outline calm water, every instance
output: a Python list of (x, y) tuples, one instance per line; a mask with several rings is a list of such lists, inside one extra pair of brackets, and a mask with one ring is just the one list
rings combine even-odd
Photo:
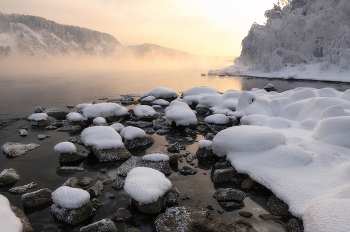
[[(331, 87), (343, 91), (349, 88), (350, 86), (333, 83), (288, 81), (230, 77), (201, 77), (200, 74), (208, 70), (181, 70), (179, 71), (124, 72), (78, 75), (61, 75), (18, 77), (14, 78), (0, 77), (0, 122), (11, 121), (8, 125), (0, 128), (0, 146), (9, 141), (27, 143), (33, 142), (41, 144), (39, 148), (15, 159), (8, 159), (5, 155), (0, 156), (0, 171), (6, 168), (12, 168), (16, 169), (21, 178), (14, 186), (20, 186), (34, 181), (38, 183), (39, 188), (47, 188), (54, 190), (64, 183), (68, 178), (74, 176), (81, 180), (85, 175), (97, 179), (113, 179), (116, 175), (115, 170), (120, 164), (116, 163), (104, 164), (98, 164), (89, 159), (79, 164), (86, 170), (75, 173), (61, 173), (56, 170), (59, 166), (58, 155), (52, 149), (58, 143), (66, 140), (75, 133), (48, 131), (38, 128), (31, 128), (29, 122), (21, 119), (33, 113), (35, 106), (41, 106), (47, 108), (55, 107), (67, 110), (66, 105), (95, 101), (103, 98), (116, 99), (122, 94), (134, 93), (141, 94), (155, 87), (168, 87), (180, 92), (196, 86), (204, 85), (213, 87), (220, 91), (225, 91), (229, 89), (248, 90), (254, 87), (262, 88), (269, 83), (273, 83), (280, 92), (300, 86), (320, 88)], [(180, 192), (180, 198), (189, 196), (191, 200), (180, 200), (180, 205), (183, 205), (200, 201), (203, 206), (210, 204), (216, 209), (221, 209), (217, 201), (212, 197), (217, 187), (210, 180), (210, 168), (202, 165), (195, 176), (181, 176), (175, 169), (169, 178)], [(126, 225), (136, 227), (143, 231), (154, 231), (153, 222), (155, 216), (147, 216), (140, 214), (134, 208), (129, 206), (129, 198), (124, 191), (116, 191), (108, 185), (102, 195), (98, 198), (103, 205), (99, 210), (93, 221), (112, 217), (118, 208), (127, 207), (132, 212), (134, 219), (129, 223), (117, 223), (118, 230), (122, 231)], [(278, 223), (261, 221), (259, 214), (270, 212), (266, 204), (266, 198), (253, 195), (245, 199), (245, 210), (251, 211), (254, 215), (250, 221), (254, 226), (254, 231), (285, 231)], [(35, 231), (70, 231), (74, 228), (68, 227), (53, 219), (49, 212), (50, 208), (27, 214)], [(166, 145), (175, 142), (172, 137), (152, 135), (156, 142), (144, 152), (148, 154), (157, 152), (166, 153)], [(185, 138), (180, 136), (176, 139), (182, 139), (187, 151), (194, 155), (198, 147), (198, 143), (203, 137), (198, 135), (193, 142), (187, 142)], [(12, 204), (22, 209), (21, 195), (12, 195), (6, 192), (7, 188), (1, 188), (1, 193), (8, 197)], [(239, 211), (226, 212), (220, 216), (215, 210), (215, 215), (225, 222), (232, 218), (238, 216)], [(19, 126), (29, 126), (28, 136), (23, 138), (19, 136), (18, 131)], [(47, 134), (53, 137), (42, 141), (37, 140), (37, 134)], [(108, 195), (112, 193), (117, 197), (112, 200), (108, 199)], [(107, 168), (107, 174), (100, 173), (101, 168)], [(179, 163), (179, 168), (187, 163)], [(84, 147), (77, 145), (78, 148), (84, 150)], [(73, 230), (79, 231), (79, 227)]]

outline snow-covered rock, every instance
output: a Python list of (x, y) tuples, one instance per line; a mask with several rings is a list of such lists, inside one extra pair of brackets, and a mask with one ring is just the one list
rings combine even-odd
[(9, 157), (14, 158), (22, 155), (29, 151), (30, 151), (40, 146), (41, 145), (33, 143), (27, 144), (18, 143), (10, 142), (6, 142), (2, 147), (3, 152)]
[(97, 149), (114, 149), (119, 148), (125, 146), (122, 142), (122, 138), (121, 137), (113, 128), (105, 126), (93, 126), (95, 127), (90, 127), (83, 130), (81, 134), (81, 139), (85, 146), (89, 146), (93, 147)]
[(157, 87), (141, 95), (142, 98), (149, 96), (153, 96), (157, 98), (168, 99), (176, 99), (178, 96), (177, 92), (172, 89), (164, 87)]
[(93, 119), (93, 124), (97, 125), (102, 126), (106, 124), (107, 124), (107, 123), (105, 119), (106, 118), (100, 117), (95, 117), (97, 118)]
[(113, 222), (109, 219), (103, 219), (101, 220), (88, 225), (81, 228), (80, 227), (80, 232), (96, 232), (94, 231), (103, 232), (117, 232), (117, 229)]
[(125, 147), (126, 147), (129, 149), (133, 149), (137, 147), (147, 146), (154, 143), (154, 139), (151, 136), (147, 135), (146, 135), (145, 131), (137, 127), (129, 126), (127, 126), (122, 129), (120, 133), (124, 140)]
[(195, 87), (187, 90), (183, 92), (182, 91), (182, 96), (184, 97), (192, 95), (196, 95), (208, 93), (218, 93), (218, 91), (214, 88), (206, 86), (197, 86), (199, 87)]
[(6, 185), (10, 184), (19, 180), (19, 178), (20, 178), (15, 169), (10, 168), (8, 169), (4, 169), (0, 174), (0, 186), (5, 185)]
[(52, 203), (52, 192), (50, 189), (46, 188), (35, 191), (21, 195), (23, 196), (22, 197), (23, 206), (24, 208), (35, 209), (41, 209), (50, 206)]
[(15, 214), (11, 209), (11, 206), (9, 200), (4, 196), (0, 194), (0, 231), (7, 232), (21, 232), (23, 227), (21, 221)]
[(169, 156), (165, 154), (155, 153), (156, 154), (152, 154), (144, 155), (142, 158), (142, 160), (147, 161), (159, 162), (164, 161), (162, 162), (167, 161), (169, 161)]
[(27, 119), (30, 121), (32, 126), (48, 126), (51, 122), (55, 120), (55, 119), (49, 116), (45, 113), (37, 113), (30, 115)]
[(68, 154), (76, 153), (77, 151), (77, 149), (73, 143), (69, 142), (61, 142), (54, 146), (54, 148), (55, 152), (62, 153), (70, 153)]
[(117, 131), (118, 132), (119, 132), (125, 127), (120, 123), (114, 123), (111, 125), (109, 126), (111, 127)]
[(67, 120), (73, 122), (78, 122), (83, 121), (84, 118), (83, 117), (80, 113), (75, 112), (71, 112), (67, 114), (66, 117)]
[(147, 121), (151, 121), (158, 117), (158, 115), (156, 111), (150, 106), (146, 105), (139, 105), (134, 108), (133, 112), (137, 119)]
[(197, 120), (196, 115), (186, 103), (177, 100), (173, 100), (165, 110), (166, 120), (167, 124), (171, 125), (180, 126), (192, 126), (197, 124)]
[(89, 119), (93, 119), (97, 117), (102, 117), (106, 119), (108, 121), (117, 121), (123, 118), (127, 115), (128, 115), (128, 110), (124, 107), (116, 103), (100, 103), (98, 104), (94, 104), (86, 106), (82, 111), (83, 111), (83, 116)]

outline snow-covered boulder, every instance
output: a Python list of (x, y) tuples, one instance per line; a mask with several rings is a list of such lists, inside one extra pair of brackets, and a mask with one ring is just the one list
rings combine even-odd
[(133, 111), (134, 114), (136, 119), (146, 121), (152, 121), (158, 117), (158, 115), (156, 111), (150, 106), (146, 105), (138, 105), (140, 106), (136, 106)]
[(164, 87), (157, 87), (141, 95), (142, 98), (146, 97), (151, 95), (158, 99), (160, 98), (168, 100), (171, 100), (169, 101), (176, 99), (178, 96), (177, 92), (172, 89)]
[(85, 146), (89, 146), (92, 147), (92, 150), (96, 157), (101, 161), (110, 161), (125, 160), (131, 157), (131, 154), (125, 147), (121, 137), (112, 127), (108, 126), (93, 126), (95, 127), (90, 127), (83, 130), (81, 134), (81, 139)]
[(206, 86), (197, 86), (199, 87), (195, 87), (187, 90), (183, 92), (182, 91), (182, 96), (184, 97), (192, 95), (196, 95), (208, 93), (218, 93), (218, 91), (214, 88)]
[(62, 163), (73, 162), (84, 159), (88, 157), (88, 155), (87, 153), (83, 151), (77, 150), (74, 144), (70, 142), (62, 142), (54, 146), (55, 153), (56, 152), (60, 154), (59, 158), (59, 162)]
[(84, 117), (79, 113), (75, 112), (71, 112), (66, 115), (66, 119), (71, 122), (80, 122), (84, 120)]
[(155, 105), (164, 106), (168, 106), (169, 105), (169, 101), (168, 101), (164, 99), (156, 99), (158, 100), (154, 100), (152, 104)]
[(11, 207), (9, 200), (4, 196), (0, 194), (0, 231), (7, 232), (22, 232), (23, 227), (21, 221), (15, 214), (12, 210)]
[(12, 142), (8, 142), (4, 144), (2, 148), (4, 153), (7, 157), (14, 158), (22, 155), (29, 151), (30, 151), (40, 146), (39, 144), (32, 143), (28, 144), (16, 143)]
[(37, 183), (33, 182), (30, 183), (22, 186), (20, 186), (14, 187), (8, 190), (12, 194), (21, 194), (25, 193), (28, 189), (36, 188), (37, 187)]
[(201, 158), (205, 158), (214, 157), (215, 155), (212, 150), (212, 141), (203, 139), (198, 142), (198, 149), (196, 153), (196, 157), (200, 159)]
[(106, 118), (101, 117), (97, 117), (93, 119), (93, 124), (96, 125), (100, 126), (107, 125), (107, 123), (105, 119)]
[(111, 125), (109, 126), (111, 127), (117, 131), (118, 132), (119, 132), (125, 127), (120, 123), (114, 123)]
[(83, 116), (90, 120), (95, 118), (98, 117), (104, 117), (108, 123), (109, 122), (118, 121), (125, 118), (126, 115), (128, 115), (128, 109), (116, 103), (100, 103), (98, 104), (94, 104), (86, 106), (82, 111), (83, 111)]
[(204, 120), (206, 124), (211, 130), (215, 131), (219, 131), (225, 129), (230, 126), (232, 125), (232, 120), (231, 122), (230, 118), (225, 115), (221, 114), (215, 114), (213, 115), (207, 116)]
[(49, 124), (55, 120), (56, 119), (47, 115), (49, 114), (43, 113), (35, 113), (31, 115), (26, 119), (30, 121), (31, 121), (31, 125), (34, 126), (46, 126), (51, 125)]
[(151, 168), (142, 167), (138, 167), (131, 170), (126, 177), (125, 182), (124, 189), (131, 198), (134, 203), (139, 209), (142, 212), (148, 214), (155, 214), (160, 212), (164, 200), (167, 192), (171, 189), (172, 185), (170, 181), (165, 177), (163, 173)]
[(102, 232), (117, 232), (117, 229), (113, 222), (109, 219), (103, 219), (101, 220), (88, 225), (81, 228), (79, 232), (97, 232), (95, 231)]
[(154, 143), (154, 139), (150, 136), (145, 133), (145, 131), (137, 127), (129, 126), (127, 126), (122, 129), (120, 133), (124, 140), (124, 142), (125, 146), (129, 149), (133, 149), (137, 147), (147, 146), (152, 144)]
[(93, 212), (93, 208), (90, 199), (90, 194), (86, 191), (81, 189), (68, 187), (69, 186), (61, 186), (52, 193), (53, 204), (51, 207), (51, 213), (56, 219), (72, 226), (77, 225), (84, 221), (91, 216)]
[(76, 107), (78, 113), (82, 114), (83, 113), (83, 109), (87, 107), (87, 106), (91, 106), (93, 104), (91, 103), (80, 103), (82, 104), (78, 104)]
[(69, 113), (67, 112), (57, 108), (52, 108), (50, 109), (44, 110), (43, 113), (45, 113), (49, 116), (53, 117), (57, 119), (65, 119), (67, 114)]
[(186, 103), (177, 100), (173, 100), (165, 110), (165, 112), (166, 120), (167, 124), (174, 126), (193, 126), (197, 124), (197, 120), (196, 115)]
[(39, 210), (47, 207), (51, 205), (52, 203), (52, 191), (49, 189), (48, 188), (44, 188), (36, 191), (24, 194), (22, 196), (23, 207), (28, 209), (32, 209)]
[(4, 169), (0, 174), (0, 186), (5, 185), (7, 185), (15, 182), (19, 180), (20, 178), (15, 169), (10, 168), (8, 169)]
[(146, 161), (159, 162), (164, 162), (169, 161), (169, 156), (165, 154), (155, 153), (156, 154), (152, 154), (144, 155), (142, 158), (142, 160)]

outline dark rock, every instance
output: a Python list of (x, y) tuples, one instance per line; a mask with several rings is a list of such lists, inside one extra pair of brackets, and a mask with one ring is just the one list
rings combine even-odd
[(199, 148), (196, 153), (197, 158), (203, 158), (216, 157), (216, 156), (213, 152), (212, 150), (208, 150)]
[(210, 210), (215, 210), (215, 208), (211, 205), (206, 206), (206, 208)]
[(39, 106), (35, 108), (34, 113), (43, 113), (45, 109), (45, 108)]
[(165, 202), (166, 206), (169, 207), (177, 206), (178, 204), (179, 191), (177, 190), (175, 186), (171, 186), (173, 187), (168, 191)]
[(228, 181), (232, 178), (237, 174), (236, 170), (232, 167), (231, 168), (221, 169), (217, 169), (214, 171), (212, 179), (214, 183), (219, 183), (223, 182)]
[(114, 199), (115, 197), (115, 196), (112, 192), (109, 196), (108, 194), (108, 198), (110, 199)]
[(68, 112), (60, 110), (61, 109), (56, 108), (53, 108), (45, 110), (42, 112), (45, 113), (49, 116), (53, 117), (57, 119), (65, 119), (67, 114), (68, 114)]
[(56, 120), (54, 117), (48, 116), (47, 118), (43, 120), (39, 120), (37, 121), (31, 120), (31, 126), (49, 126), (52, 122)]
[(277, 221), (277, 222), (281, 220), (282, 218), (283, 217), (279, 216), (268, 214), (260, 214), (259, 217), (264, 220), (271, 221)]
[(247, 211), (242, 211), (238, 213), (240, 214), (239, 215), (245, 218), (249, 218), (253, 216), (253, 214), (251, 212)]
[(256, 182), (249, 177), (245, 179), (244, 179), (241, 184), (242, 189), (249, 191), (250, 190), (256, 185)]
[(123, 189), (123, 188), (125, 184), (125, 180), (119, 177), (115, 178), (113, 183), (112, 188), (117, 189), (115, 190), (119, 190)]
[(83, 145), (83, 143), (81, 139), (81, 136), (72, 136), (74, 137), (70, 137), (68, 140), (69, 142), (76, 143)]
[(178, 163), (179, 154), (177, 153), (173, 153), (169, 154), (169, 164), (172, 165), (177, 165)]
[(29, 221), (29, 220), (23, 211), (16, 207), (11, 205), (11, 209), (14, 213), (20, 220), (22, 224), (23, 228), (22, 227), (22, 232), (34, 232), (34, 231)]
[(43, 188), (45, 189), (41, 189), (34, 192), (27, 193), (23, 195), (22, 196), (22, 200), (24, 208), (33, 209), (41, 209), (51, 205), (52, 203), (52, 191), (47, 188)]
[(122, 222), (126, 221), (131, 219), (132, 217), (131, 213), (126, 209), (124, 208), (119, 208), (115, 214), (112, 218), (112, 220)]
[(222, 210), (219, 210), (217, 212), (220, 214), (222, 214), (226, 211)]
[(302, 220), (295, 218), (291, 219), (290, 219), (286, 225), (285, 224), (286, 230), (288, 232), (303, 232), (304, 230), (304, 228)]
[(161, 210), (164, 205), (167, 193), (166, 192), (163, 196), (159, 197), (157, 201), (147, 204), (141, 204), (136, 200), (132, 198), (131, 199), (132, 202), (142, 213), (147, 214), (158, 214)]
[(36, 188), (37, 186), (38, 185), (34, 182), (30, 182), (32, 183), (22, 186), (20, 186), (9, 189), (9, 192), (12, 194), (21, 194), (25, 193), (28, 189)]
[(100, 172), (104, 174), (108, 172), (107, 171), (106, 169), (101, 169)]
[(17, 174), (15, 169), (9, 168), (11, 169), (4, 169), (0, 174), (0, 186), (5, 185), (7, 185), (15, 182), (19, 180), (19, 175)]
[(99, 179), (93, 186), (88, 189), (88, 191), (91, 197), (95, 198), (99, 196), (102, 192), (104, 188), (104, 185), (103, 184)]
[(292, 215), (289, 211), (289, 206), (281, 200), (274, 195), (273, 195), (269, 198), (268, 203), (268, 204), (273, 214), (282, 216), (287, 217), (292, 217)]
[(169, 145), (167, 149), (168, 152), (173, 153), (179, 153), (180, 149), (180, 145), (177, 141), (176, 143), (172, 144)]
[(232, 166), (230, 161), (228, 159), (227, 161), (225, 157), (224, 159), (219, 160), (219, 162), (215, 163), (215, 168), (220, 169), (227, 168), (231, 168)]
[(215, 136), (215, 134), (211, 133), (207, 133), (204, 138), (205, 140), (209, 140), (212, 141)]
[(66, 186), (71, 187), (73, 188), (77, 186), (78, 182), (78, 178), (74, 177), (70, 178), (61, 186)]
[(81, 179), (80, 183), (79, 181), (78, 184), (80, 187), (85, 187), (91, 184), (93, 179), (89, 177), (84, 177), (82, 181)]
[(20, 136), (24, 137), (28, 135), (28, 134), (27, 130), (23, 129), (20, 129), (19, 132)]
[(87, 153), (84, 151), (79, 150), (75, 153), (60, 153), (59, 158), (59, 162), (62, 163), (66, 163), (73, 162), (77, 161), (82, 160), (88, 157), (88, 153)]
[(27, 144), (18, 143), (12, 142), (8, 142), (4, 144), (2, 148), (4, 153), (7, 157), (14, 158), (22, 155), (29, 151), (30, 151), (40, 146), (41, 145), (33, 143)]
[(147, 135), (145, 137), (141, 138), (136, 138), (132, 140), (126, 140), (125, 139), (124, 144), (127, 149), (133, 149), (139, 147), (148, 146), (154, 143), (154, 139), (151, 136)]
[(170, 175), (172, 171), (168, 161), (163, 161), (157, 162), (142, 160), (142, 158), (140, 157), (133, 156), (133, 157), (129, 159), (125, 162), (118, 168), (117, 169), (117, 174), (121, 176), (126, 176), (128, 172), (132, 169), (136, 167), (147, 167), (155, 169), (161, 172), (166, 175)]
[(187, 166), (183, 166), (183, 167), (179, 169), (179, 172), (184, 175), (195, 175), (197, 172), (197, 170), (191, 167)]
[(230, 188), (220, 188), (218, 189), (217, 189), (214, 195), (214, 198), (219, 201), (235, 201), (239, 202), (244, 200), (246, 196), (245, 193), (239, 190), (234, 189)]
[(244, 207), (244, 203), (242, 201), (238, 203), (234, 201), (220, 201), (219, 203), (221, 207), (227, 209), (231, 210), (235, 210), (240, 209)]
[(132, 157), (132, 154), (124, 147), (118, 147), (120, 148), (110, 149), (105, 149), (101, 150), (94, 148), (92, 148), (92, 150), (95, 156), (102, 162), (115, 161), (119, 161), (126, 160)]
[(117, 232), (117, 229), (113, 222), (109, 219), (103, 219), (101, 220), (83, 227), (80, 230), (80, 232)]
[(140, 128), (142, 128), (153, 127), (153, 123), (152, 122), (138, 121), (126, 121), (126, 124)]
[(93, 210), (92, 204), (90, 200), (89, 202), (88, 202), (82, 206), (76, 209), (71, 209), (65, 208), (57, 204), (53, 204), (51, 207), (51, 213), (57, 220), (62, 221), (62, 222), (72, 226), (75, 226), (79, 224), (87, 219), (92, 216)]
[(142, 232), (138, 229), (136, 228), (132, 228), (128, 227), (124, 229), (124, 232)]
[(167, 208), (166, 212), (158, 215), (155, 221), (156, 230), (159, 232), (179, 231), (186, 232), (202, 231), (205, 232), (214, 232), (218, 231), (221, 224), (221, 222), (214, 216), (210, 210), (206, 209), (199, 205), (185, 205), (187, 206), (175, 207)]
[(55, 130), (58, 128), (56, 126), (48, 125), (50, 126), (46, 126), (45, 129), (46, 130)]
[(37, 136), (39, 140), (43, 140), (47, 138), (50, 138), (52, 136), (50, 135), (46, 135), (40, 134)]
[(60, 132), (76, 132), (81, 130), (82, 129), (80, 125), (74, 125), (68, 124), (70, 125), (65, 125), (57, 129), (56, 130)]
[(226, 223), (226, 227), (227, 231), (244, 232), (249, 232), (253, 227), (251, 223), (244, 219), (240, 218), (234, 218), (232, 219)]
[(109, 185), (113, 183), (113, 180), (111, 179), (107, 179), (102, 181), (103, 185)]

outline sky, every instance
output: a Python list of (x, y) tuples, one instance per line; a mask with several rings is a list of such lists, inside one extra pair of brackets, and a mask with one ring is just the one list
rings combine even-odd
[(264, 13), (267, 9), (271, 9), (277, 0), (194, 0), (77, 0), (71, 1), (65, 0), (61, 1), (55, 0), (0, 0), (0, 13), (14, 13), (39, 16), (58, 23), (83, 27), (111, 34), (119, 40), (123, 46), (150, 43), (189, 52), (195, 54), (226, 56), (239, 56), (241, 48), (241, 42), (254, 22), (261, 24), (265, 22)]

